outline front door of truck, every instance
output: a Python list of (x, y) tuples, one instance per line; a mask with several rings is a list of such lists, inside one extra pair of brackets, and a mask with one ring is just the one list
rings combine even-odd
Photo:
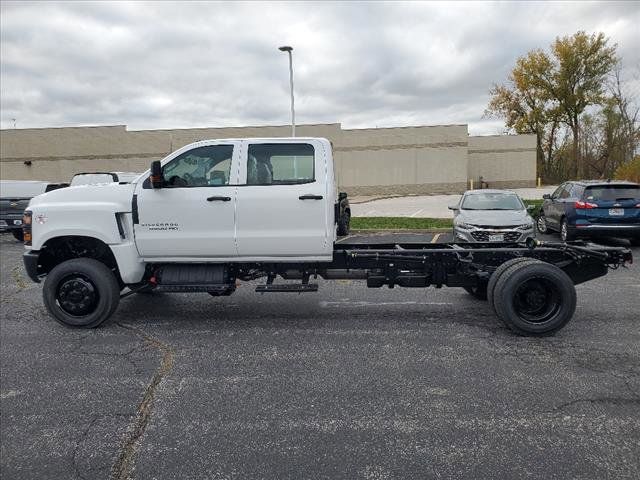
[[(134, 202), (134, 229), (137, 248), (141, 256), (183, 259), (199, 259), (236, 256), (235, 227), (236, 188), (240, 142), (221, 141), (217, 142), (205, 141), (185, 147), (179, 150), (162, 162), (163, 188), (153, 189), (148, 179), (137, 184)], [(137, 219), (135, 214), (137, 205)]]
[(238, 253), (240, 257), (262, 258), (267, 257), (326, 257), (332, 255), (333, 215), (328, 210), (330, 204), (333, 208), (333, 188), (327, 182), (328, 145), (313, 139), (284, 139), (280, 140), (248, 141), (244, 143), (240, 172), (240, 183), (238, 187), (237, 228)]

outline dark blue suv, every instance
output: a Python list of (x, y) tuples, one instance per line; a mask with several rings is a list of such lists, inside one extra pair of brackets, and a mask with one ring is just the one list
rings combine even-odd
[(570, 181), (561, 185), (550, 195), (543, 195), (544, 201), (537, 223), (537, 228), (540, 233), (546, 233), (550, 230), (558, 231), (563, 241), (568, 241), (580, 238), (606, 236), (628, 238), (634, 246), (640, 245), (640, 184), (623, 181), (588, 181)]

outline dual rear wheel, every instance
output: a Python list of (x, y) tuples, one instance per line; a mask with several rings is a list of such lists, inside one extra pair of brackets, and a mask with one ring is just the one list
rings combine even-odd
[(561, 329), (571, 320), (576, 308), (576, 292), (572, 281), (563, 270), (554, 265), (534, 259), (522, 257), (510, 260), (499, 266), (490, 277), (486, 287), (487, 300), (497, 315), (511, 330), (520, 335), (539, 336), (551, 335)]

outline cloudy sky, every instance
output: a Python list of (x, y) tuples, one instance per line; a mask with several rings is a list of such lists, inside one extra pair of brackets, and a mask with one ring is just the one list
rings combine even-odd
[(492, 83), (504, 81), (516, 58), (534, 48), (548, 46), (557, 35), (603, 31), (617, 46), (627, 72), (640, 69), (640, 2), (498, 3), (404, 3), (308, 2), (304, 3), (108, 2), (1, 2), (1, 128), (19, 128), (126, 124), (130, 130), (143, 129), (249, 125), (281, 125), (290, 122), (288, 62), (286, 54), (276, 50), (279, 45), (293, 45), (297, 123), (342, 123), (345, 128), (468, 123), (472, 134), (493, 134), (502, 132), (502, 122), (482, 118)]

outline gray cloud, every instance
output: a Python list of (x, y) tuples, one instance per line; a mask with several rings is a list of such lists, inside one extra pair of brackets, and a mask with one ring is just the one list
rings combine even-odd
[(130, 129), (277, 124), (286, 124), (289, 120), (287, 56), (276, 49), (281, 44), (294, 45), (297, 118), (300, 123), (341, 122), (345, 128), (423, 124), (468, 123), (473, 134), (502, 132), (501, 122), (482, 118), (491, 84), (505, 79), (516, 58), (533, 48), (545, 48), (556, 36), (571, 34), (578, 30), (605, 32), (617, 45), (626, 66), (640, 66), (637, 26), (640, 22), (638, 3), (475, 3), (239, 3), (3, 2), (1, 8), (1, 127), (10, 128), (15, 117), (19, 128), (126, 123)]

